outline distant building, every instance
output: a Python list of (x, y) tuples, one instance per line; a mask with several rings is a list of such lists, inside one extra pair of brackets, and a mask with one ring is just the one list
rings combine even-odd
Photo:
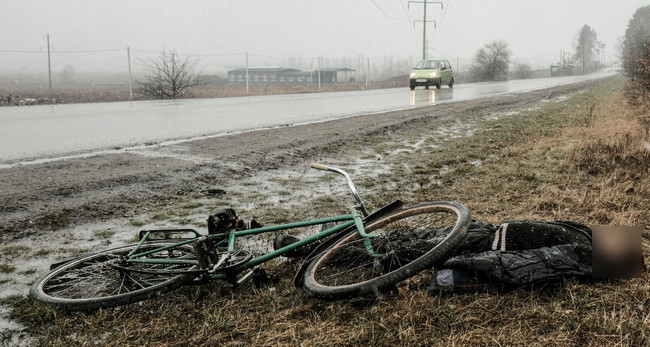
[(580, 74), (579, 67), (570, 64), (564, 65), (556, 64), (558, 65), (551, 65), (550, 74), (551, 77), (566, 76), (576, 75)]
[[(352, 82), (356, 80), (356, 71), (352, 69), (346, 68), (324, 68), (320, 70), (321, 78), (321, 83), (339, 83)], [(318, 73), (318, 71), (315, 72)]]
[[(254, 82), (279, 83), (286, 82), (311, 83), (312, 79), (312, 73), (307, 72), (303, 72), (299, 70), (290, 68), (248, 68), (249, 81)], [(231, 82), (246, 82), (246, 68), (240, 68), (228, 71), (228, 80)]]
[[(318, 79), (319, 71), (306, 72), (295, 69), (277, 67), (279, 68), (248, 68), (249, 82), (276, 83), (318, 83)], [(326, 83), (349, 82), (356, 80), (355, 70), (347, 68), (325, 68), (320, 70), (321, 83)], [(238, 83), (246, 82), (246, 68), (240, 68), (228, 71), (228, 81)]]

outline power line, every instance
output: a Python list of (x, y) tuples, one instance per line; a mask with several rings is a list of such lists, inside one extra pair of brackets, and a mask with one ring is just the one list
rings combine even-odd
[(440, 25), (442, 28), (447, 11), (449, 8), (452, 0), (448, 0), (446, 9), (444, 7), (442, 18), (441, 16), (441, 21)]
[(230, 56), (234, 56), (245, 55), (245, 52), (240, 52), (242, 53), (234, 53), (216, 54), (186, 54), (190, 56), (209, 57), (215, 57)]
[[(98, 53), (105, 52), (124, 51), (125, 49), (121, 48), (123, 49), (113, 49), (91, 50), (82, 50), (62, 51), (58, 51), (52, 50), (51, 53), (53, 54), (58, 53), (62, 54), (77, 53)], [(48, 53), (45, 51), (37, 50), (39, 51), (31, 50), (0, 50), (0, 52), (5, 53)]]
[(157, 54), (162, 53), (159, 51), (155, 51), (143, 50), (135, 48), (131, 48), (131, 51), (143, 53), (150, 53)]
[(411, 20), (410, 15), (409, 16), (408, 11), (404, 5), (404, 4), (402, 0), (400, 0), (400, 3), (402, 7), (406, 17), (410, 24)]
[[(213, 57), (232, 56), (245, 55), (245, 52), (239, 52), (235, 53), (213, 54), (204, 54), (196, 53), (198, 54), (190, 53), (182, 53), (180, 54), (186, 56), (207, 57)], [(161, 52), (162, 51), (142, 50), (144, 49), (131, 48), (131, 51), (143, 53), (156, 54), (160, 54)]]
[(271, 56), (256, 54), (252, 53), (248, 53), (249, 56), (252, 56), (264, 58), (274, 59), (281, 60), (286, 59), (288, 58), (281, 57)]
[(109, 52), (124, 51), (127, 49), (123, 48), (119, 48), (121, 49), (112, 49), (92, 50), (80, 50), (60, 51), (52, 51), (52, 53), (67, 53), (65, 54), (72, 53), (92, 53)]
[(394, 20), (398, 20), (401, 18), (395, 17), (389, 14), (376, 3), (375, 0), (371, 0), (371, 1), (375, 6), (376, 7), (388, 17)]
[(18, 50), (0, 50), (0, 53), (44, 53), (46, 54), (48, 52), (44, 51), (36, 51)]

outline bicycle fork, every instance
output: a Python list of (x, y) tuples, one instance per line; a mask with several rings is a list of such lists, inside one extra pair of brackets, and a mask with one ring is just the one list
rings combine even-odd
[(354, 219), (355, 225), (359, 234), (363, 239), (364, 246), (367, 252), (371, 257), (380, 258), (385, 257), (385, 254), (378, 254), (373, 251), (371, 240), (379, 235), (370, 234), (366, 233), (363, 224), (361, 214), (357, 209), (353, 209), (352, 214)]

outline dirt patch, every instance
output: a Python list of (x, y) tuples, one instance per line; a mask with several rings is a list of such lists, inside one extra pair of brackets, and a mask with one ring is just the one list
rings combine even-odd
[(0, 170), (0, 229), (4, 241), (54, 230), (84, 222), (112, 218), (130, 218), (138, 214), (153, 211), (189, 194), (201, 194), (202, 190), (217, 187), (227, 190), (230, 184), (259, 171), (306, 165), (331, 153), (361, 148), (375, 138), (405, 127), (431, 127), (464, 115), (529, 107), (532, 103), (560, 94), (586, 88), (588, 84), (579, 84), (541, 91), (465, 102), (445, 104), (433, 107), (357, 117), (321, 123), (259, 131), (192, 142), (177, 146), (152, 148), (131, 153), (104, 155), (83, 159), (74, 159)]
[[(409, 204), (430, 200), (459, 200), (468, 205), (475, 219), (496, 223), (512, 218), (567, 219), (590, 224), (643, 225), (648, 229), (650, 192), (647, 180), (649, 158), (634, 147), (635, 127), (620, 126), (629, 118), (607, 80), (556, 88), (549, 90), (299, 126), (260, 131), (117, 155), (108, 155), (1, 170), (3, 244), (3, 292), (22, 293), (52, 260), (129, 241), (138, 229), (161, 226), (186, 226), (203, 229), (208, 212), (217, 205), (232, 205), (244, 216), (256, 215), (266, 225), (345, 211), (350, 197), (338, 176), (307, 169), (309, 161), (320, 161), (348, 169), (371, 209), (399, 197)], [(329, 345), (333, 344), (392, 345), (510, 344), (543, 345), (625, 344), (645, 345), (650, 334), (646, 324), (650, 299), (647, 277), (619, 283), (592, 285), (570, 283), (559, 293), (548, 295), (535, 291), (488, 295), (464, 295), (451, 298), (430, 298), (420, 288), (427, 283), (411, 282), (400, 285), (400, 295), (372, 307), (356, 307), (345, 302), (326, 303), (312, 299), (291, 284), (297, 262), (272, 263), (266, 269), (280, 280), (270, 288), (257, 290), (247, 286), (234, 291), (219, 284), (192, 287), (136, 305), (91, 313), (62, 314), (18, 295), (3, 300), (12, 307), (8, 315), (26, 326), (12, 329), (41, 337), (40, 344), (61, 345), (92, 343), (123, 345), (176, 345), (190, 341), (198, 346), (220, 343), (235, 345)], [(268, 246), (268, 238), (248, 245), (258, 250)], [(20, 264), (27, 257), (40, 263)], [(649, 255), (648, 243), (644, 242), (644, 255)]]

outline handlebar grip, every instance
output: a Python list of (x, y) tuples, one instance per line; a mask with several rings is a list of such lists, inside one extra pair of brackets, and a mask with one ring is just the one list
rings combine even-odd
[(313, 169), (328, 171), (328, 166), (322, 164), (316, 163), (311, 163), (311, 168), (315, 168)]

